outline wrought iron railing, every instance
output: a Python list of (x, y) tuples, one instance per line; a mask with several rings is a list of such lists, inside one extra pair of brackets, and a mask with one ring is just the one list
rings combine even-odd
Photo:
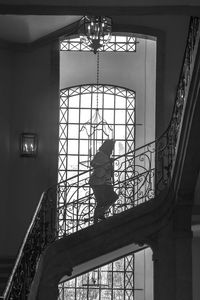
[[(136, 150), (114, 158), (114, 185), (115, 191), (119, 194), (119, 198), (113, 206), (107, 211), (107, 216), (112, 216), (148, 200), (154, 197), (155, 193), (155, 142), (141, 147)], [(92, 170), (89, 170), (62, 182), (48, 191), (48, 197), (53, 198), (50, 194), (57, 195), (58, 200), (57, 209), (57, 227), (57, 237), (61, 237), (70, 234), (93, 224), (93, 219), (95, 204), (95, 199), (92, 191), (89, 185), (89, 175)]]
[[(114, 161), (115, 169), (115, 188), (119, 195), (119, 199), (113, 207), (108, 211), (108, 216), (125, 210), (150, 200), (157, 196), (166, 186), (171, 179), (178, 146), (178, 142), (181, 129), (185, 105), (197, 49), (199, 42), (199, 18), (192, 18), (188, 38), (182, 70), (177, 91), (173, 113), (169, 126), (162, 136), (155, 141), (139, 148), (124, 155), (116, 157)], [(18, 255), (15, 265), (5, 291), (3, 295), (0, 299), (26, 299), (34, 276), (38, 260), (40, 255), (47, 245), (56, 239), (65, 235), (72, 233), (93, 223), (92, 217), (95, 203), (94, 198), (88, 184), (88, 177), (90, 169), (50, 188), (43, 193)], [(57, 200), (60, 196), (63, 199), (57, 207)]]

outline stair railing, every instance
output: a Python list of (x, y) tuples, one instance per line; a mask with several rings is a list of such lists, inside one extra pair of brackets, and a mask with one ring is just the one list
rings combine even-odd
[[(199, 19), (195, 17), (191, 19), (190, 26), (184, 59), (171, 120), (167, 129), (157, 140), (143, 146), (118, 157), (114, 158), (115, 174), (115, 189), (119, 194), (119, 198), (116, 203), (108, 212), (107, 216), (115, 214), (150, 200), (156, 196), (164, 189), (171, 179), (179, 141), (185, 107), (197, 49), (199, 42)], [(42, 195), (17, 257), (16, 262), (4, 293), (0, 298), (5, 300), (26, 299), (30, 289), (40, 255), (48, 245), (57, 239), (93, 224), (93, 214), (95, 202), (92, 192), (89, 187), (88, 181), (91, 170), (87, 170), (60, 183), (47, 189)]]

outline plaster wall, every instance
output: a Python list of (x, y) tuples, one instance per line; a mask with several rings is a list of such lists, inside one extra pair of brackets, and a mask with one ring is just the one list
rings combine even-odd
[[(10, 115), (7, 120), (10, 120), (10, 151), (9, 164), (10, 168), (9, 185), (9, 199), (7, 205), (7, 213), (2, 217), (5, 224), (5, 234), (7, 238), (2, 248), (2, 252), (6, 255), (15, 255), (21, 243), (32, 218), (34, 212), (43, 191), (49, 186), (53, 184), (57, 181), (57, 143), (54, 142), (58, 139), (58, 94), (59, 88), (58, 83), (59, 77), (57, 72), (58, 68), (58, 58), (55, 53), (56, 49), (54, 44), (48, 45), (29, 51), (15, 51), (13, 54), (13, 65), (12, 69), (13, 75), (13, 80), (10, 98)], [(21, 157), (19, 151), (19, 137), (22, 132), (32, 132), (38, 134), (39, 145), (38, 156), (34, 158)]]
[(157, 15), (129, 16), (113, 16), (113, 23), (116, 24), (116, 28), (117, 30), (121, 23), (127, 31), (131, 31), (137, 34), (157, 37), (157, 55), (156, 62), (157, 60), (156, 77), (156, 136), (159, 137), (167, 127), (170, 120), (175, 99), (175, 96), (183, 59), (188, 32), (190, 18), (186, 16), (169, 15), (165, 14), (161, 16)]
[(145, 299), (149, 300), (153, 300), (153, 269), (152, 252), (151, 248), (148, 248), (143, 250), (136, 253), (135, 254), (135, 267), (134, 265), (135, 271), (135, 279), (134, 277), (135, 283), (135, 287), (134, 285), (135, 291), (135, 299), (139, 300), (143, 300)]
[(2, 247), (5, 243), (7, 237), (6, 234), (6, 227), (8, 223), (7, 219), (9, 219), (9, 209), (8, 205), (9, 199), (9, 191), (10, 187), (9, 176), (9, 165), (10, 143), (9, 137), (10, 135), (10, 104), (9, 99), (10, 95), (12, 75), (11, 71), (12, 67), (12, 57), (11, 52), (5, 49), (0, 49), (0, 66), (1, 64), (0, 73), (0, 107), (1, 105), (0, 114), (0, 126), (1, 130), (0, 139), (0, 155), (1, 159), (0, 170), (0, 188), (1, 192), (0, 201), (0, 241), (1, 239), (0, 257), (2, 253)]
[[(161, 0), (163, 1), (157, 0), (152, 0), (147, 2), (146, 0), (108, 0), (110, 1), (103, 0), (100, 2), (97, 0), (85, 0), (84, 3), (85, 6), (93, 6), (97, 7), (106, 6), (111, 7), (115, 6), (126, 7), (126, 6), (130, 7), (135, 6), (141, 7), (171, 6), (199, 6), (199, 1), (197, 0), (184, 0), (186, 1), (178, 0)], [(17, 4), (30, 6), (35, 4), (34, 0), (30, 0), (27, 4), (26, 0), (22, 0), (18, 1), (14, 0), (9, 0), (8, 3), (16, 5)], [(83, 3), (81, 0), (76, 0), (75, 4), (73, 0), (68, 0), (67, 5), (73, 7), (82, 7)], [(50, 6), (55, 4), (53, 0), (43, 0), (43, 5), (46, 5)], [(64, 0), (58, 0), (57, 2), (57, 6), (63, 6), (67, 4)], [(0, 3), (5, 4), (5, 1), (1, 0)]]
[(199, 283), (200, 273), (200, 260), (199, 256), (200, 250), (200, 234), (199, 234), (193, 238), (192, 247), (192, 266), (193, 290), (193, 300), (199, 300), (200, 298), (200, 287)]
[[(199, 232), (200, 224), (200, 219), (198, 209), (199, 211), (200, 199), (200, 174), (199, 172), (195, 188), (194, 197), (194, 211), (192, 217), (193, 241), (192, 239), (192, 264), (193, 292), (193, 300), (197, 300), (200, 299), (200, 287), (199, 283), (200, 273), (200, 230)], [(196, 213), (198, 214), (195, 214), (195, 210), (197, 210)]]

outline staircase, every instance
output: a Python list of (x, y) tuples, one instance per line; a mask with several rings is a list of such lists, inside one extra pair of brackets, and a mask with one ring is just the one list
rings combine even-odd
[[(195, 57), (199, 42), (199, 18), (192, 18), (185, 55), (171, 120), (169, 126), (159, 139), (121, 156), (115, 158), (115, 189), (120, 195), (119, 201), (108, 211), (106, 220), (93, 226), (94, 197), (89, 187), (88, 181), (91, 170), (86, 171), (63, 182), (51, 187), (43, 193), (23, 242), (9, 280), (9, 283), (0, 299), (9, 300), (19, 299), (23, 300), (28, 299), (28, 295), (31, 289), (30, 299), (57, 299), (57, 286), (61, 278), (66, 275), (70, 276), (71, 273), (76, 266), (122, 247), (135, 243), (141, 247), (162, 226), (166, 216), (170, 215), (173, 199), (173, 192), (171, 185), (178, 146), (186, 102), (194, 65)], [(1, 265), (2, 273), (6, 275), (10, 265)], [(57, 198), (62, 198), (61, 204), (57, 205)], [(2, 284), (6, 282), (5, 276), (1, 276)], [(78, 203), (80, 209), (74, 213)], [(79, 197), (74, 196), (74, 189)]]

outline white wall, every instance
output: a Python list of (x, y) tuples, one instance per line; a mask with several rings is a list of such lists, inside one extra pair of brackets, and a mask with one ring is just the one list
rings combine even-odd
[(1, 189), (0, 212), (0, 237), (1, 243), (0, 252), (0, 256), (5, 254), (4, 247), (7, 237), (6, 233), (6, 229), (9, 225), (11, 220), (10, 219), (9, 196), (10, 184), (9, 178), (10, 168), (9, 162), (10, 148), (10, 138), (9, 140), (10, 132), (10, 119), (9, 115), (10, 111), (10, 96), (12, 89), (12, 54), (8, 51), (0, 49), (0, 62), (1, 66), (0, 71), (0, 103), (1, 107), (0, 114), (0, 126), (1, 130), (0, 139), (0, 145), (1, 143), (0, 152), (1, 161), (0, 168), (0, 185)]
[[(16, 51), (8, 52), (0, 51), (0, 58), (1, 66), (0, 77), (1, 81), (0, 86), (1, 105), (0, 124), (3, 130), (1, 151), (2, 157), (0, 176), (1, 188), (0, 214), (1, 218), (1, 225), (0, 236), (1, 240), (0, 255), (5, 256), (15, 256), (22, 242), (42, 193), (46, 189), (57, 182), (58, 132), (59, 104), (58, 67), (59, 59), (56, 51), (57, 45), (51, 43), (44, 46), (36, 48), (30, 51)], [(33, 132), (38, 134), (39, 146), (37, 158), (21, 157), (19, 151), (19, 137), (22, 132)]]
[(153, 298), (153, 269), (152, 252), (151, 248), (147, 248), (147, 249), (140, 251), (135, 254), (135, 299), (138, 300), (152, 300)]

